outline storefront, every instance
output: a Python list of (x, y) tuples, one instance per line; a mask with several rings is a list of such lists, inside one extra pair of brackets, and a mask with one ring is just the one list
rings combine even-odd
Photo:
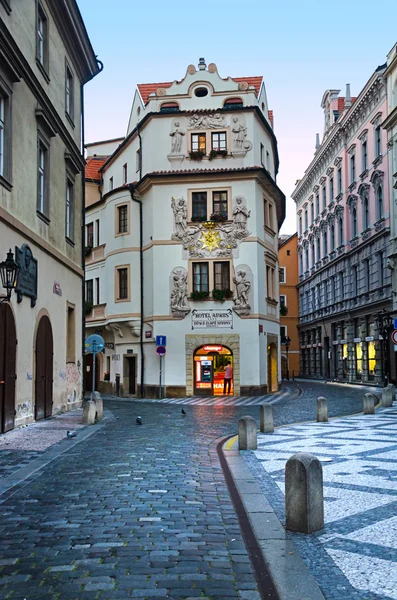
[[(194, 353), (194, 393), (198, 395), (204, 395), (208, 396), (215, 395), (224, 395), (224, 378), (226, 366), (230, 363), (233, 368), (233, 355), (230, 349), (225, 346), (216, 344), (208, 344), (197, 349)], [(234, 394), (234, 383), (232, 379), (230, 393)]]

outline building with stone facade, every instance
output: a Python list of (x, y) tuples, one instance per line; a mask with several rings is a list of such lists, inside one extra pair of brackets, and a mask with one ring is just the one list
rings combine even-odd
[[(383, 124), (383, 126), (387, 133), (388, 154), (389, 166), (389, 178), (387, 183), (389, 188), (390, 200), (390, 243), (388, 255), (388, 266), (391, 274), (393, 295), (392, 315), (393, 319), (397, 319), (397, 44), (395, 44), (387, 56), (387, 67), (385, 74), (387, 81), (387, 93), (388, 107), (387, 116)], [(393, 350), (391, 364), (391, 371), (397, 374), (397, 354), (394, 347)]]
[(81, 144), (82, 136), (83, 86), (101, 70), (96, 58), (75, 0), (32, 0), (28, 2), (0, 0), (0, 263), (10, 249), (20, 268), (18, 282), (9, 302), (0, 299), (0, 433), (71, 407), (81, 401), (82, 378), (84, 251), (81, 235), (83, 217), (84, 167)]
[[(349, 382), (384, 383), (391, 348), (384, 343), (384, 315), (389, 313), (392, 302), (391, 276), (387, 264), (390, 234), (389, 170), (387, 152), (387, 135), (381, 126), (387, 114), (387, 104), (385, 74), (386, 65), (377, 68), (356, 98), (351, 98), (349, 84), (344, 98), (339, 96), (339, 90), (326, 90), (322, 99), (325, 123), (323, 141), (317, 138), (315, 155), (292, 195), (296, 205), (298, 227), (300, 331), (300, 374), (306, 377), (327, 378)], [(395, 380), (395, 369), (391, 376)]]
[(221, 78), (215, 64), (206, 65), (203, 58), (197, 67), (190, 65), (181, 81), (137, 85), (126, 137), (101, 167), (103, 143), (90, 145), (87, 152), (97, 163), (99, 178), (98, 199), (86, 207), (87, 243), (89, 247), (86, 266), (87, 333), (101, 332), (107, 348), (99, 360), (99, 389), (120, 387), (120, 393), (156, 397), (159, 393), (159, 357), (156, 352), (156, 336), (166, 337), (166, 354), (162, 362), (162, 392), (168, 396), (212, 395), (223, 394), (225, 367), (232, 362), (234, 374), (231, 392), (236, 395), (260, 394), (277, 389), (280, 378), (279, 308), (277, 243), (279, 228), (284, 219), (285, 199), (276, 184), (278, 165), (277, 145), (262, 77)]
[(290, 235), (284, 235), (280, 236), (278, 245), (279, 277), (280, 294), (279, 298), (280, 306), (280, 330), (281, 352), (281, 371), (283, 379), (290, 379), (299, 375), (300, 364), (299, 361), (299, 338), (298, 329), (299, 315), (298, 270), (297, 233)]

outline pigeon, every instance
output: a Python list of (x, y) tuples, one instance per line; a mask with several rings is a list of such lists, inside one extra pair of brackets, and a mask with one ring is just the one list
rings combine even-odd
[(142, 425), (142, 420), (140, 416), (139, 415), (136, 419), (136, 424), (138, 425)]
[(76, 437), (77, 433), (76, 435), (76, 432), (73, 432), (67, 431), (67, 437), (70, 438)]
[(181, 411), (182, 415), (186, 415), (186, 413), (184, 409), (183, 410), (183, 407)]

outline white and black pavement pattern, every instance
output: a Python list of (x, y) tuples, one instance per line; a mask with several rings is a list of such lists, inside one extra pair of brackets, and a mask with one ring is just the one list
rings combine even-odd
[(364, 415), (332, 420), (327, 423), (309, 423), (276, 429), (274, 434), (259, 434), (257, 451), (243, 454), (281, 521), (285, 523), (284, 501), (285, 465), (289, 457), (298, 452), (310, 452), (322, 460), (324, 485), (325, 529), (311, 535), (290, 534), (306, 563), (319, 584), (325, 597), (331, 600), (344, 600), (349, 598), (360, 600), (397, 600), (397, 407), (396, 402), (393, 409), (377, 409), (376, 416)]

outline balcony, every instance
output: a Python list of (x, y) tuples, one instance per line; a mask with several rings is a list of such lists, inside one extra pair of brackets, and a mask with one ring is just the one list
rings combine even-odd
[(105, 256), (105, 248), (106, 244), (102, 244), (102, 245), (96, 247), (86, 246), (85, 251), (85, 261), (86, 265), (102, 260), (104, 260)]
[(90, 303), (86, 301), (85, 313), (86, 311), (86, 322), (101, 321), (105, 319), (105, 312), (106, 304), (90, 305)]

